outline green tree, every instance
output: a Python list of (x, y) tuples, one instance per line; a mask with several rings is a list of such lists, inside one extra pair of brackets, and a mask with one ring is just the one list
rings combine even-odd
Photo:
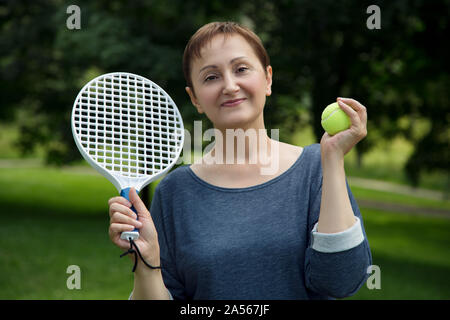
[[(388, 139), (402, 134), (417, 146), (406, 167), (411, 182), (418, 183), (421, 171), (440, 169), (448, 173), (449, 111), (449, 49), (444, 45), (448, 31), (448, 16), (450, 1), (403, 0), (375, 2), (381, 8), (381, 30), (369, 30), (366, 25), (370, 1), (331, 0), (313, 1), (302, 0), (206, 1), (180, 0), (126, 1), (78, 1), (81, 10), (81, 30), (66, 29), (67, 8), (72, 2), (60, 0), (8, 1), (0, 3), (0, 120), (12, 120), (16, 110), (22, 110), (21, 127), (20, 145), (25, 153), (38, 144), (44, 145), (47, 150), (47, 162), (66, 163), (80, 158), (73, 141), (69, 123), (73, 100), (84, 83), (103, 72), (126, 71), (141, 74), (160, 84), (174, 99), (181, 110), (187, 129), (191, 129), (193, 119), (199, 119), (184, 90), (185, 82), (182, 76), (181, 59), (185, 44), (196, 29), (205, 23), (215, 20), (236, 20), (248, 24), (260, 35), (268, 50), (274, 70), (273, 96), (268, 100), (265, 119), (268, 128), (283, 128), (280, 138), (285, 139), (301, 126), (312, 125), (317, 139), (321, 136), (320, 118), (323, 108), (338, 96), (351, 96), (367, 106), (369, 115), (369, 132), (378, 132), (370, 135), (356, 146), (360, 158), (380, 136)], [(416, 122), (428, 120), (430, 130), (417, 133)], [(204, 127), (212, 125), (207, 120)]]
[[(302, 124), (302, 115), (299, 109), (310, 111), (310, 117), (303, 118), (310, 121), (318, 140), (323, 133), (320, 123), (321, 113), (324, 107), (340, 96), (354, 97), (368, 108), (369, 119), (368, 128), (378, 130), (378, 135), (368, 135), (356, 148), (360, 159), (364, 152), (370, 148), (380, 136), (387, 140), (401, 134), (418, 146), (405, 167), (412, 184), (417, 184), (422, 170), (442, 169), (447, 171), (450, 166), (448, 153), (449, 139), (449, 95), (448, 91), (449, 49), (445, 45), (448, 32), (448, 13), (450, 9), (450, 1), (376, 1), (381, 11), (381, 29), (370, 30), (365, 23), (370, 15), (366, 11), (373, 1), (331, 1), (284, 0), (275, 2), (255, 1), (247, 7), (248, 14), (255, 23), (256, 29), (264, 35), (274, 68), (274, 93), (269, 105), (267, 118), (276, 126), (283, 122), (284, 117), (292, 118), (290, 130)], [(431, 125), (429, 132), (419, 133), (415, 132), (416, 119), (426, 119)], [(398, 126), (407, 114), (408, 121), (406, 126)], [(271, 10), (259, 10), (267, 7)]]

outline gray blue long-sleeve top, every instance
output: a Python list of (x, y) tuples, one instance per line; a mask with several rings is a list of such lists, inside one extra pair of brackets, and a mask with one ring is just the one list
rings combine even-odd
[(199, 178), (187, 165), (181, 166), (171, 172), (158, 185), (154, 194), (150, 211), (158, 233), (163, 280), (172, 297), (176, 299), (324, 299), (347, 297), (355, 293), (364, 283), (367, 278), (367, 269), (371, 264), (371, 254), (359, 208), (347, 184), (348, 192), (355, 217), (355, 224), (350, 228), (337, 234), (324, 234), (316, 232), (321, 200), (322, 172), (319, 143), (305, 147), (295, 163), (286, 171), (272, 180), (255, 186), (242, 188), (225, 188), (212, 185)]

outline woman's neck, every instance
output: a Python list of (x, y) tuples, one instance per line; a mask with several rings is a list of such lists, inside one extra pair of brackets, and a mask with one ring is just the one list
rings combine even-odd
[(224, 135), (218, 134), (221, 132), (216, 130), (215, 143), (211, 151), (206, 154), (203, 159), (203, 163), (207, 165), (219, 166), (223, 170), (237, 170), (252, 171), (257, 170), (263, 175), (271, 175), (278, 171), (280, 161), (278, 136), (275, 140), (269, 138), (265, 129), (254, 130), (232, 129), (228, 129)]

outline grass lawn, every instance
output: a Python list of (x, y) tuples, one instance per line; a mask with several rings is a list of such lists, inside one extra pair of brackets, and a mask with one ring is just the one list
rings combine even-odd
[(426, 213), (426, 208), (439, 209), (444, 209), (450, 211), (450, 200), (438, 200), (416, 197), (410, 195), (400, 194), (384, 191), (368, 189), (369, 188), (358, 186), (353, 186), (350, 184), (352, 193), (357, 199), (361, 199), (372, 200), (386, 203), (390, 203), (408, 206), (413, 206), (417, 208), (424, 208), (423, 213)]
[[(110, 242), (107, 231), (109, 220), (107, 209), (107, 199), (117, 194), (116, 189), (105, 179), (98, 175), (88, 175), (45, 168), (47, 169), (0, 169), (0, 201), (2, 205), (0, 232), (0, 263), (2, 270), (0, 277), (0, 299), (120, 299), (127, 298), (132, 288), (131, 264), (128, 258), (119, 259), (121, 251)], [(68, 265), (78, 265), (81, 270), (81, 290), (68, 290), (65, 283), (70, 275), (66, 273)]]
[[(81, 170), (61, 170), (49, 168), (0, 168), (0, 201), (1, 205), (0, 244), (0, 263), (2, 270), (0, 277), (0, 299), (126, 299), (132, 289), (133, 277), (131, 271), (132, 264), (127, 257), (119, 259), (121, 251), (110, 242), (107, 233), (108, 224), (107, 199), (117, 194), (116, 190), (104, 177)], [(373, 256), (373, 264), (378, 265), (381, 271), (381, 290), (370, 290), (365, 286), (352, 298), (361, 299), (450, 299), (449, 279), (450, 265), (450, 234), (450, 219), (411, 215), (361, 208)], [(65, 284), (69, 276), (66, 272), (68, 265), (78, 265), (81, 270), (81, 290), (69, 290)], [(386, 200), (386, 195), (376, 191), (367, 192), (355, 189), (354, 193), (357, 198), (361, 194), (366, 198)], [(387, 200), (419, 205), (418, 200), (394, 196)], [(434, 206), (442, 206), (438, 201)]]
[(450, 255), (449, 251), (450, 243), (450, 218), (435, 218), (423, 216), (416, 216), (363, 208), (361, 208), (365, 227), (373, 257), (373, 265), (379, 265), (381, 276), (381, 290), (374, 289), (370, 290), (364, 285), (352, 299), (450, 299)]

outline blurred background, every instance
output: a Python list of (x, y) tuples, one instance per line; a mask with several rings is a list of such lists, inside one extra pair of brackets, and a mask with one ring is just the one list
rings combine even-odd
[[(373, 256), (373, 264), (379, 267), (381, 284), (376, 288), (364, 285), (352, 299), (450, 299), (450, 187), (449, 126), (450, 50), (448, 44), (450, 1), (348, 1), (265, 0), (241, 1), (229, 0), (79, 1), (0, 1), (0, 299), (127, 299), (132, 289), (132, 264), (128, 258), (118, 259), (121, 251), (108, 240), (108, 199), (118, 191), (83, 161), (73, 141), (70, 125), (72, 104), (78, 92), (87, 81), (103, 73), (117, 71), (137, 73), (157, 83), (171, 95), (181, 111), (186, 129), (192, 132), (194, 120), (202, 120), (204, 130), (212, 126), (204, 116), (197, 114), (186, 93), (181, 63), (183, 50), (191, 35), (204, 24), (213, 21), (233, 20), (250, 27), (261, 37), (270, 56), (274, 72), (272, 92), (265, 109), (266, 129), (279, 128), (281, 141), (301, 146), (319, 142), (323, 132), (319, 122), (323, 108), (340, 96), (354, 98), (366, 106), (368, 111), (368, 135), (345, 159), (346, 172), (352, 191), (359, 203)], [(81, 289), (68, 289), (69, 265), (78, 265), (81, 272)], [(66, 11), (71, 4), (80, 8), (79, 28), (68, 28), (74, 25), (74, 11)], [(376, 11), (366, 11), (373, 3), (379, 7), (379, 28), (371, 28), (377, 21)], [(149, 204), (156, 183), (141, 194)]]

